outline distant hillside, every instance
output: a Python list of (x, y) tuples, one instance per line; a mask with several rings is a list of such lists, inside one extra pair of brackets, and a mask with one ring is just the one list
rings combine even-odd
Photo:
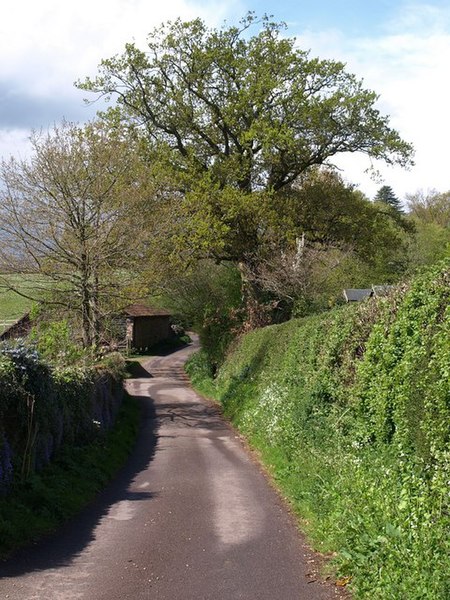
[(217, 397), (232, 420), (258, 449), (284, 492), (289, 498), (318, 549), (332, 553), (340, 582), (351, 586), (357, 598), (425, 600), (447, 600), (450, 596), (450, 445), (450, 259), (385, 298), (373, 299), (316, 316), (261, 329), (244, 336), (233, 349), (214, 382), (207, 378), (200, 354), (190, 363), (189, 372), (199, 388)]
[(0, 289), (0, 333), (8, 326), (14, 322), (24, 314), (31, 308), (32, 302), (14, 292), (9, 290), (8, 291)]
[(9, 325), (22, 316), (31, 309), (33, 302), (32, 300), (13, 291), (7, 287), (8, 282), (12, 284), (19, 292), (34, 298), (38, 297), (44, 293), (47, 286), (47, 281), (44, 276), (33, 274), (28, 275), (24, 274), (20, 274), (4, 276), (0, 274), (0, 333)]

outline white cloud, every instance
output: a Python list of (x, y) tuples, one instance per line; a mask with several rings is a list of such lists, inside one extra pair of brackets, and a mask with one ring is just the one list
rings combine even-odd
[(406, 31), (418, 33), (426, 31), (433, 33), (448, 31), (450, 24), (450, 7), (446, 0), (436, 0), (432, 3), (429, 2), (411, 1), (404, 1), (393, 7), (394, 11), (391, 17), (385, 24), (385, 31), (390, 32)]
[(12, 154), (19, 158), (28, 158), (30, 151), (29, 139), (30, 133), (28, 130), (20, 129), (11, 129), (9, 130), (0, 130), (0, 157), (5, 157), (6, 158)]
[(71, 120), (82, 120), (93, 115), (93, 111), (87, 111), (83, 102), (83, 93), (74, 87), (74, 81), (96, 73), (100, 61), (122, 51), (126, 42), (134, 41), (139, 45), (143, 45), (149, 32), (162, 22), (180, 17), (185, 20), (199, 16), (212, 25), (219, 25), (233, 8), (239, 7), (239, 0), (202, 2), (202, 0), (170, 0), (162, 3), (150, 0), (42, 0), (35, 2), (24, 0), (4, 0), (7, 6), (2, 6), (2, 18), (0, 22), (0, 129), (0, 156), (7, 156), (24, 150), (24, 141), (29, 135), (31, 128), (45, 128), (65, 117)]
[[(342, 33), (336, 30), (324, 32), (303, 32), (298, 38), (300, 45), (311, 49), (311, 54), (344, 61), (348, 70), (364, 80), (365, 86), (381, 95), (377, 105), (382, 113), (390, 115), (390, 124), (398, 130), (403, 138), (414, 145), (416, 150), (415, 161), (416, 165), (409, 171), (377, 164), (385, 183), (392, 186), (400, 197), (419, 188), (450, 189), (450, 180), (448, 174), (448, 141), (450, 137), (450, 120), (448, 116), (448, 99), (450, 95), (450, 81), (447, 75), (450, 52), (450, 7), (439, 10), (436, 6), (409, 4), (387, 24), (384, 33), (374, 38), (346, 39)], [(342, 157), (336, 161), (345, 171), (348, 179), (360, 185), (361, 189), (371, 197), (381, 185), (362, 173), (370, 164), (368, 159), (353, 155)]]
[[(34, 116), (36, 128), (48, 125), (64, 116), (70, 119), (83, 119), (83, 93), (73, 87), (73, 80), (95, 74), (100, 60), (121, 51), (125, 43), (133, 39), (141, 46), (151, 28), (169, 19), (202, 17), (212, 26), (220, 25), (228, 15), (242, 16), (245, 12), (244, 0), (219, 1), (173, 0), (163, 3), (147, 0), (42, 0), (35, 2), (5, 0), (9, 6), (4, 8), (0, 27), (0, 123), (9, 123), (10, 131), (0, 131), (0, 155), (7, 155), (18, 147), (22, 149), (29, 130), (19, 130), (19, 115), (27, 114), (22, 127), (29, 127)], [(402, 2), (376, 37), (347, 38), (340, 30), (316, 31), (300, 31), (301, 23), (289, 25), (288, 35), (294, 35), (297, 29), (300, 46), (311, 49), (312, 55), (341, 60), (347, 63), (347, 69), (364, 79), (365, 85), (380, 94), (379, 107), (382, 113), (391, 115), (391, 123), (407, 141), (412, 142), (416, 149), (416, 165), (410, 172), (378, 165), (387, 183), (401, 196), (418, 188), (449, 189), (447, 146), (450, 135), (450, 120), (447, 115), (450, 83), (447, 73), (450, 54), (450, 7), (445, 1), (440, 9), (436, 1), (432, 3)], [(364, 192), (372, 196), (380, 185), (363, 174), (369, 163), (367, 159), (353, 155), (338, 160), (349, 180), (359, 184)], [(10, 110), (12, 122), (7, 121), (2, 113), (9, 98), (16, 98), (17, 106)]]
[(187, 19), (203, 16), (208, 22), (219, 22), (225, 17), (230, 4), (217, 1), (202, 6), (187, 0), (173, 0), (163, 3), (145, 0), (82, 0), (61, 2), (61, 0), (41, 0), (37, 2), (9, 1), (8, 10), (3, 14), (0, 26), (0, 36), (2, 48), (0, 55), (0, 75), (1, 79), (16, 80), (36, 94), (61, 93), (61, 88), (71, 87), (74, 80), (93, 71), (101, 59), (121, 51), (125, 43), (134, 39), (142, 44), (150, 30), (165, 20), (178, 18)]

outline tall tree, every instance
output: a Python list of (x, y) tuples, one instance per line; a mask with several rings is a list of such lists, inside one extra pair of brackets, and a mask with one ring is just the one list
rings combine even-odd
[[(16, 160), (2, 161), (0, 169), (0, 234), (2, 241), (0, 252), (1, 272), (36, 274), (40, 275), (41, 291), (36, 284), (35, 297), (42, 301), (43, 293), (49, 303), (62, 307), (78, 316), (81, 324), (83, 342), (86, 347), (97, 341), (101, 328), (101, 321), (110, 306), (120, 301), (136, 258), (142, 253), (140, 228), (134, 227), (129, 215), (129, 200), (145, 193), (143, 173), (136, 173), (136, 161), (128, 143), (98, 123), (91, 123), (82, 128), (72, 124), (65, 123), (46, 135), (34, 135), (32, 139), (33, 153), (30, 160)], [(3, 285), (15, 286), (4, 276)]]
[(433, 223), (444, 228), (450, 229), (450, 191), (444, 192), (439, 192), (436, 190), (431, 190), (426, 193), (421, 189), (413, 194), (407, 194), (407, 203), (409, 214), (414, 218), (424, 223)]
[[(316, 168), (308, 171), (292, 186), (278, 196), (283, 215), (279, 232), (273, 229), (274, 243), (269, 238), (260, 251), (256, 264), (250, 266), (250, 277), (257, 281), (263, 289), (273, 292), (276, 297), (284, 299), (288, 308), (293, 303), (303, 303), (305, 308), (317, 305), (316, 299), (323, 295), (323, 291), (334, 273), (341, 273), (348, 285), (352, 285), (352, 273), (344, 273), (343, 269), (351, 264), (357, 265), (364, 264), (370, 284), (376, 281), (388, 283), (398, 280), (408, 267), (405, 255), (409, 241), (410, 225), (402, 215), (392, 216), (391, 210), (382, 210), (351, 185), (347, 183), (334, 171)], [(294, 241), (289, 233), (297, 231), (297, 237)], [(344, 284), (341, 280), (338, 284), (340, 294)], [(279, 240), (285, 238), (280, 248)], [(356, 279), (360, 279), (360, 275), (355, 273)]]
[[(129, 43), (122, 55), (102, 61), (98, 76), (78, 84), (80, 88), (117, 102), (103, 115), (115, 121), (119, 120), (146, 138), (150, 148), (178, 189), (168, 213), (173, 223), (182, 224), (172, 237), (171, 245), (177, 258), (182, 254), (241, 262), (254, 255), (267, 230), (284, 218), (278, 196), (314, 165), (321, 165), (342, 152), (362, 152), (373, 158), (404, 166), (411, 162), (412, 148), (389, 125), (389, 120), (374, 107), (378, 96), (346, 71), (343, 64), (332, 60), (320, 60), (297, 48), (295, 39), (284, 37), (284, 26), (264, 18), (259, 21), (250, 13), (239, 25), (210, 30), (202, 20), (170, 22), (152, 31), (145, 51)], [(248, 34), (251, 27), (260, 27), (255, 35)]]
[(435, 190), (424, 191), (420, 190), (407, 196), (408, 216), (414, 224), (416, 229), (416, 234), (410, 245), (409, 251), (411, 266), (411, 270), (434, 263), (450, 253), (450, 191), (442, 192)]
[(385, 186), (380, 187), (375, 196), (374, 199), (375, 202), (381, 202), (388, 205), (394, 209), (399, 212), (403, 212), (402, 205), (400, 201), (396, 195), (391, 187), (387, 185), (383, 185)]

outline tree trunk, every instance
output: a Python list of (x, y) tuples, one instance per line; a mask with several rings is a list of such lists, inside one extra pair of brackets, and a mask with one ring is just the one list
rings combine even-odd
[(83, 347), (87, 348), (92, 345), (91, 324), (91, 311), (89, 293), (88, 286), (88, 282), (83, 282), (82, 297), (81, 313), (82, 327), (82, 335)]
[(248, 331), (269, 325), (273, 322), (272, 314), (274, 306), (273, 302), (264, 302), (262, 291), (261, 289), (252, 277), (252, 265), (241, 260), (237, 265), (241, 277), (242, 301), (245, 311), (245, 319), (243, 325), (243, 330)]
[(99, 296), (99, 278), (96, 272), (94, 279), (94, 288), (92, 294), (91, 300), (92, 322), (92, 340), (95, 345), (98, 346), (100, 342), (100, 336), (101, 324), (100, 319)]
[(81, 290), (80, 288), (81, 296), (81, 316), (82, 334), (83, 346), (86, 348), (92, 345), (92, 335), (91, 331), (92, 323), (91, 298), (92, 294), (91, 294), (89, 278), (89, 270), (88, 257), (86, 251), (83, 251), (81, 258)]

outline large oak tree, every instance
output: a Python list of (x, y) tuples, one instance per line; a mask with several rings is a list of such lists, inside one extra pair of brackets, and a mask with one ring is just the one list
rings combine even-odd
[(119, 121), (146, 140), (153, 162), (159, 162), (177, 190), (171, 202), (162, 202), (160, 219), (166, 219), (167, 227), (160, 248), (169, 240), (173, 255), (233, 261), (237, 264), (252, 261), (267, 237), (283, 221), (283, 202), (279, 201), (282, 194), (295, 186), (297, 180), (312, 167), (329, 163), (337, 154), (359, 152), (388, 163), (406, 166), (411, 163), (412, 149), (389, 124), (389, 119), (378, 112), (376, 93), (368, 89), (339, 62), (314, 58), (297, 47), (295, 39), (286, 37), (283, 25), (249, 15), (239, 25), (210, 30), (202, 20), (168, 22), (150, 33), (146, 48), (142, 49), (131, 43), (126, 45), (124, 53), (102, 61), (97, 77), (78, 83), (78, 87), (115, 102), (103, 115), (110, 120)]

